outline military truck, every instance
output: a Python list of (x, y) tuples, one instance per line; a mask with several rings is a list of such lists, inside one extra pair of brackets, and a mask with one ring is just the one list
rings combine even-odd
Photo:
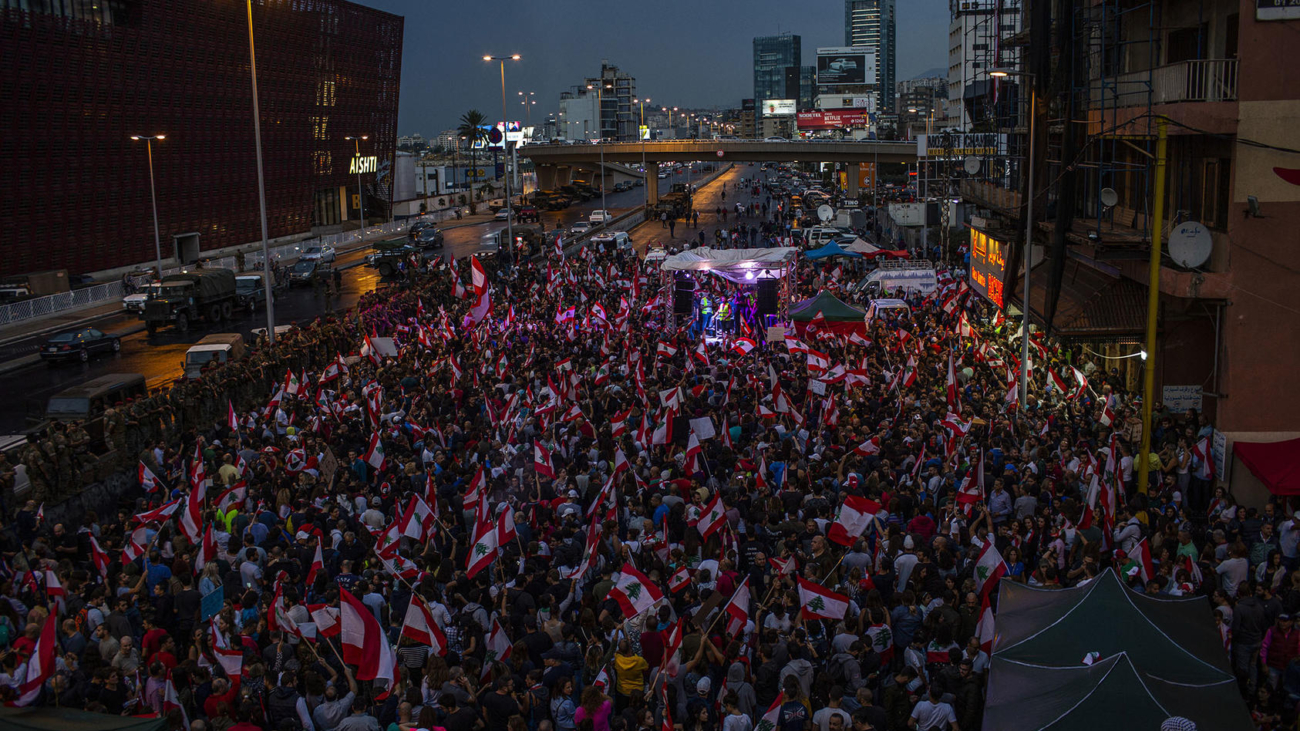
[(367, 255), (365, 260), (367, 265), (378, 270), (379, 274), (383, 277), (388, 277), (397, 273), (400, 269), (400, 264), (414, 254), (419, 256), (421, 250), (418, 244), (401, 240), (379, 241), (372, 246), (372, 253)]
[(661, 195), (653, 209), (655, 217), (664, 212), (674, 218), (681, 217), (690, 209), (691, 201), (690, 187), (684, 183), (676, 183), (671, 186), (670, 192)]
[(227, 269), (199, 269), (189, 272), (168, 275), (163, 278), (157, 291), (146, 303), (143, 315), (147, 329), (151, 334), (167, 324), (174, 324), (178, 330), (187, 331), (193, 322), (198, 321), (214, 324), (231, 319), (237, 301), (235, 272)]

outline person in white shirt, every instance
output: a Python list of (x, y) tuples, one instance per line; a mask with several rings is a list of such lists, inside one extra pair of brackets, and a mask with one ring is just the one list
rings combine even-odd
[(960, 731), (955, 716), (952, 706), (941, 701), (942, 691), (935, 683), (930, 689), (928, 698), (922, 700), (914, 707), (908, 722), (909, 728), (916, 729), (920, 731)]

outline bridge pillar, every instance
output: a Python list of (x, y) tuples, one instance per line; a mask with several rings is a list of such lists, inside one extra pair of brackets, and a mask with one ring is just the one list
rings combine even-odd
[(658, 184), (659, 163), (655, 162), (648, 162), (645, 171), (645, 185), (647, 189), (647, 196), (648, 204), (653, 206), (659, 201)]
[(572, 181), (572, 167), (567, 165), (557, 166), (555, 182), (556, 180), (557, 187), (570, 185)]
[(536, 166), (537, 178), (537, 185), (540, 190), (554, 190), (556, 187), (556, 166), (547, 164)]
[(860, 163), (846, 163), (847, 191), (848, 197), (856, 201), (859, 195), (860, 169)]

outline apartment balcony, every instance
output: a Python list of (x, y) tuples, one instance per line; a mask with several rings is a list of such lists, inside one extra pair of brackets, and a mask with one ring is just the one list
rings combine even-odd
[(983, 207), (997, 210), (1005, 215), (1015, 218), (1020, 215), (1022, 195), (1019, 191), (1011, 190), (995, 184), (971, 180), (961, 180), (959, 188), (959, 193), (964, 200), (973, 202)]
[(1237, 100), (1238, 62), (1235, 58), (1184, 61), (1148, 70), (1134, 72), (1094, 82), (1092, 88), (1092, 102), (1094, 106), (1127, 107), (1192, 102), (1227, 102)]

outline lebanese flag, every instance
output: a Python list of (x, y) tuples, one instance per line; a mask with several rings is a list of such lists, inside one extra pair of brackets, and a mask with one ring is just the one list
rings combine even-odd
[(857, 538), (861, 536), (883, 510), (881, 505), (877, 502), (863, 497), (849, 495), (845, 499), (835, 521), (827, 532), (827, 537), (838, 544), (845, 546), (852, 546)]
[(727, 627), (727, 634), (734, 637), (740, 634), (744, 629), (749, 620), (749, 609), (751, 600), (748, 576), (746, 577), (725, 606), (724, 610), (729, 617)]
[(748, 355), (757, 345), (756, 341), (750, 338), (744, 337), (735, 339), (730, 351), (742, 356)]
[(151, 522), (165, 522), (179, 509), (182, 499), (178, 499), (162, 505), (157, 508), (134, 515), (133, 520), (142, 525)]
[(158, 479), (141, 460), (138, 466), (138, 480), (141, 488), (146, 492), (153, 492), (157, 490), (161, 483)]
[(56, 607), (56, 616), (64, 613), (66, 606), (66, 592), (54, 572), (47, 569), (44, 573), (45, 592), (48, 598), (52, 600)]
[(678, 348), (661, 341), (657, 343), (656, 350), (656, 355), (659, 357), (670, 358), (676, 355), (678, 351)]
[(792, 555), (784, 560), (773, 555), (768, 559), (777, 570), (777, 576), (783, 576), (794, 575), (797, 570), (797, 561), (796, 556)]
[(379, 433), (375, 431), (370, 439), (369, 446), (362, 459), (377, 470), (382, 470), (386, 462), (385, 451), (381, 441)]
[(917, 364), (913, 356), (909, 355), (903, 374), (901, 387), (905, 388), (909, 388), (916, 382), (917, 376), (916, 368)]
[(699, 465), (699, 460), (702, 450), (699, 440), (693, 428), (690, 432), (685, 457), (684, 470), (685, 474), (690, 475), (700, 472)]
[(313, 585), (319, 572), (324, 569), (323, 560), (322, 541), (318, 536), (318, 542), (314, 554), (307, 578), (306, 583), (309, 588)]
[(410, 600), (401, 632), (401, 636), (407, 637), (418, 643), (432, 648), (433, 653), (440, 656), (446, 654), (447, 648), (447, 638), (429, 611), (423, 599), (417, 595), (413, 595)]
[(1133, 553), (1129, 556), (1132, 567), (1126, 567), (1126, 573), (1130, 575), (1136, 570), (1144, 585), (1156, 575), (1151, 557), (1150, 548), (1147, 539), (1143, 538), (1135, 547)]
[(25, 679), (18, 687), (19, 696), (13, 704), (20, 707), (32, 704), (39, 696), (44, 683), (55, 672), (55, 660), (58, 649), (56, 634), (56, 621), (46, 621), (35, 647), (27, 662)]
[(950, 349), (948, 362), (947, 377), (947, 401), (950, 411), (959, 413), (961, 409), (960, 400), (957, 391), (957, 384), (954, 355)]
[(228, 407), (227, 424), (229, 429), (233, 432), (237, 432), (239, 426), (237, 416), (232, 401), (228, 400)]
[(110, 562), (110, 558), (102, 549), (92, 534), (89, 538), (92, 552), (92, 560), (95, 567), (98, 571), (103, 579), (107, 578), (108, 569)]
[(1070, 397), (1071, 401), (1077, 399), (1083, 395), (1088, 388), (1088, 381), (1084, 373), (1077, 368), (1070, 366), (1074, 377), (1079, 386)]
[(339, 378), (341, 374), (347, 373), (348, 369), (340, 353), (337, 358), (325, 367), (318, 381), (318, 385), (323, 385)]
[(488, 566), (496, 558), (498, 550), (498, 535), (495, 528), (485, 515), (480, 515), (476, 521), (467, 568), (467, 576), (471, 578)]
[(224, 514), (233, 505), (239, 505), (243, 503), (246, 497), (247, 491), (247, 486), (246, 481), (241, 481), (219, 495), (216, 503), (218, 511)]
[(715, 493), (698, 518), (696, 527), (705, 541), (711, 534), (722, 528), (725, 521), (725, 508), (721, 501), (719, 493)]
[(647, 577), (629, 563), (625, 563), (621, 569), (619, 581), (608, 593), (608, 597), (613, 599), (618, 603), (626, 618), (632, 618), (650, 609), (656, 603), (664, 598), (662, 591)]
[(1193, 475), (1198, 479), (1207, 481), (1213, 479), (1215, 475), (1215, 468), (1210, 439), (1206, 436), (1197, 441), (1193, 447), (1192, 453), (1197, 462)]
[(411, 499), (398, 524), (399, 535), (415, 539), (427, 538), (432, 536), (432, 529), (436, 520), (435, 512), (424, 500), (417, 495), (412, 495)]
[(1100, 418), (1100, 420), (1104, 426), (1112, 426), (1117, 420), (1116, 416), (1109, 406), (1109, 404), (1104, 404)]
[(627, 422), (631, 415), (632, 409), (630, 408), (622, 412), (616, 414), (611, 417), (612, 437), (618, 437), (627, 432)]
[(783, 692), (781, 692), (770, 707), (763, 715), (755, 728), (755, 731), (775, 731), (779, 726), (781, 708), (785, 701)]
[(1046, 369), (1050, 382), (1055, 389), (1059, 391), (1064, 395), (1067, 394), (1067, 390), (1064, 381), (1056, 371), (1050, 367)]
[(594, 516), (587, 534), (583, 557), (577, 566), (572, 569), (568, 574), (562, 577), (567, 580), (576, 580), (580, 579), (595, 566), (598, 557), (597, 553), (601, 530), (600, 516)]
[(505, 545), (518, 539), (514, 515), (514, 510), (507, 505), (505, 509), (499, 514), (496, 526), (498, 547)]
[(212, 525), (210, 524), (205, 527), (202, 541), (195, 559), (195, 574), (200, 574), (208, 562), (215, 561), (217, 553), (217, 549), (212, 532)]
[(467, 319), (473, 324), (478, 324), (492, 312), (492, 306), (489, 292), (485, 291), (478, 295), (474, 303), (471, 307)]
[(180, 710), (185, 729), (190, 727), (190, 721), (173, 683), (171, 676), (169, 672), (165, 682), (164, 691), (161, 703), (162, 714), (165, 715), (169, 713), (173, 710)]
[(485, 682), (490, 676), (494, 663), (499, 662), (504, 662), (511, 657), (513, 644), (498, 621), (493, 618), (491, 630), (485, 645), (486, 652), (482, 667), (481, 681)]
[(849, 597), (828, 590), (818, 584), (796, 576), (801, 607), (801, 615), (803, 619), (843, 619), (849, 607)]
[(552, 479), (556, 476), (550, 452), (542, 445), (540, 441), (534, 440), (534, 467), (536, 472), (541, 475)]
[(867, 456), (880, 453), (880, 437), (874, 437), (857, 446), (854, 451), (860, 455)]
[(395, 678), (396, 658), (382, 628), (370, 609), (350, 592), (341, 590), (339, 621), (344, 662), (358, 666), (356, 680), (386, 680), (391, 688)]
[(316, 626), (318, 637), (325, 638), (337, 635), (341, 630), (340, 621), (340, 609), (323, 604), (308, 605), (312, 621)]
[(192, 543), (197, 543), (202, 535), (202, 514), (206, 491), (206, 481), (199, 481), (186, 500), (185, 509), (181, 516), (180, 522), (182, 530)]
[(670, 576), (668, 583), (669, 590), (674, 593), (678, 593), (690, 585), (691, 579), (690, 571), (686, 566), (682, 566)]
[(136, 558), (143, 554), (149, 542), (148, 532), (146, 528), (142, 526), (134, 530), (127, 540), (123, 552), (122, 561), (123, 565), (131, 563)]
[(810, 349), (806, 351), (807, 359), (807, 367), (810, 372), (817, 373), (825, 373), (829, 368), (829, 355)]
[(994, 614), (991, 608), (989, 597), (986, 595), (982, 597), (980, 618), (977, 623), (975, 634), (979, 639), (981, 650), (991, 656), (995, 635)]
[(705, 367), (710, 365), (707, 348), (704, 342), (702, 340), (696, 347), (693, 352), (693, 357), (700, 361)]
[(989, 541), (985, 545), (979, 557), (975, 566), (974, 576), (977, 594), (985, 598), (998, 584), (999, 580), (1007, 573), (1007, 568), (1003, 558), (993, 542)]
[(486, 290), (486, 271), (476, 256), (472, 256), (470, 261), (472, 285), (475, 295), (482, 295)]

